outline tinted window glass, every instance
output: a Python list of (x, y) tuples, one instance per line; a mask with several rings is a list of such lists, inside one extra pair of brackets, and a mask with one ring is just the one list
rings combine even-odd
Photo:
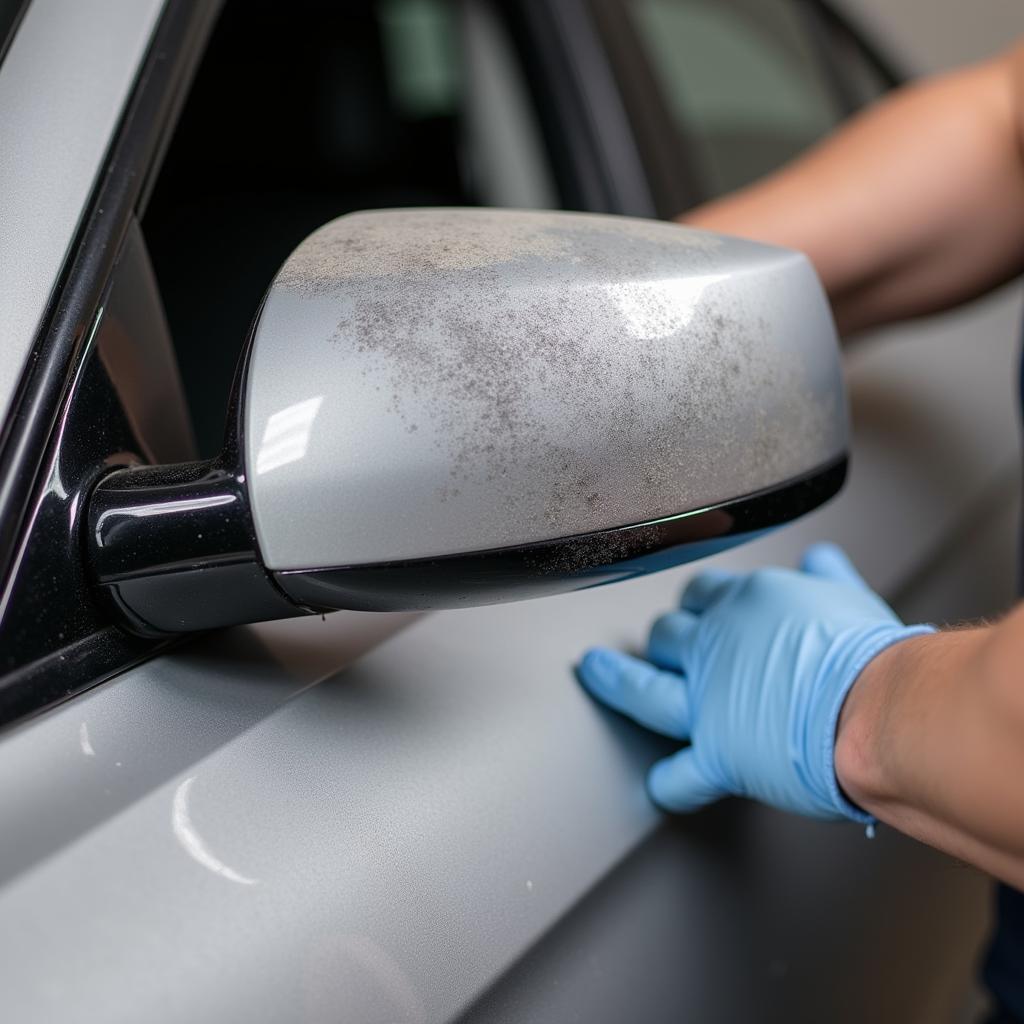
[(408, 117), (442, 116), (453, 113), (458, 104), (461, 60), (453, 23), (453, 10), (449, 5), (432, 0), (379, 0), (378, 9), (389, 88), (393, 102)]
[(508, 197), (496, 170), (512, 165), (519, 169), (530, 146), (510, 140), (519, 163), (493, 152), (497, 137), (478, 128), (500, 122), (505, 135), (521, 139), (528, 125), (516, 132), (504, 98), (518, 69), (510, 66), (480, 81), (479, 60), (466, 50), (484, 45), (478, 25), (469, 31), (459, 5), (442, 0), (371, 0), (338, 4), (329, 0), (291, 0), (283, 17), (280, 0), (228, 0), (199, 70), (143, 224), (174, 341), (201, 452), (209, 456), (219, 451), (231, 380), (250, 323), (277, 268), (306, 234), (339, 215), (366, 208), (494, 203)]
[(740, 186), (777, 167), (829, 131), (845, 114), (823, 66), (801, 7), (788, 0), (629, 0), (627, 7), (631, 23), (665, 105), (677, 128), (684, 136), (704, 193), (715, 194)]
[(462, 204), (470, 201), (457, 154), (459, 58), (454, 10), (437, 0), (381, 0), (375, 3), (327, 3), (322, 0), (292, 0), (285, 17), (277, 0), (228, 0), (201, 65), (143, 224), (167, 312), (202, 454), (215, 454), (220, 448), (227, 399), (239, 353), (262, 296), (281, 262), (306, 235), (332, 218), (360, 208)]

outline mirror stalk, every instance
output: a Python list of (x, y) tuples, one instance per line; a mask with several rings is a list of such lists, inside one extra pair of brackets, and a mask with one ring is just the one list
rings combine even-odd
[(218, 459), (207, 462), (119, 469), (102, 478), (92, 494), (85, 523), (87, 554), (94, 577), (136, 634), (154, 637), (293, 616), (313, 611), (291, 602), (274, 583), (259, 557), (243, 473)]

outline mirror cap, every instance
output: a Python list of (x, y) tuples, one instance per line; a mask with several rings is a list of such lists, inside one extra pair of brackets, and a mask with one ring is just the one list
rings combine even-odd
[(355, 213), (330, 222), (306, 239), (284, 263), (269, 291), (255, 329), (247, 372), (242, 432), (252, 516), (264, 564), (278, 573), (379, 566), (528, 548), (672, 518), (770, 492), (836, 464), (847, 451), (847, 416), (835, 330), (822, 288), (806, 257), (792, 251), (659, 222), (598, 215), (480, 209), (418, 209)]

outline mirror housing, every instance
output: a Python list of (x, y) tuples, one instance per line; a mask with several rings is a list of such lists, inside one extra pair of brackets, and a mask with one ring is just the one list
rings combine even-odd
[(329, 223), (305, 240), (282, 266), (265, 297), (242, 361), (224, 454), (212, 463), (121, 469), (102, 478), (90, 501), (86, 544), (96, 577), (136, 632), (163, 634), (338, 608), (386, 610), (456, 607), (584, 588), (675, 565), (731, 546), (814, 508), (840, 489), (846, 468), (847, 419), (836, 335), (825, 295), (807, 259), (795, 252), (672, 225), (620, 217), (479, 209), (356, 212)]

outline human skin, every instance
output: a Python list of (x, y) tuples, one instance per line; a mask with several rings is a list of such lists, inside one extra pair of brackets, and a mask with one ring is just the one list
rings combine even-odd
[(687, 212), (679, 218), (684, 223), (800, 249), (811, 258), (829, 294), (840, 330), (845, 333), (951, 307), (990, 290), (1024, 269), (1024, 43), (992, 60), (899, 90), (869, 108), (795, 162), (751, 186)]
[[(949, 308), (991, 290), (1024, 270), (1024, 44), (972, 67), (905, 88), (874, 105), (801, 158), (761, 182), (681, 215), (683, 223), (800, 249), (811, 258), (827, 290), (841, 331), (847, 333)], [(889, 647), (867, 665), (847, 697), (836, 734), (835, 767), (840, 785), (855, 803), (892, 826), (1024, 889), (1024, 608), (1022, 604), (996, 624), (914, 638)]]
[(841, 713), (835, 749), (836, 778), (851, 800), (894, 828), (979, 867), (1024, 890), (1024, 606), (1019, 606), (998, 625), (951, 631), (906, 640), (887, 649), (870, 662), (852, 688)]

